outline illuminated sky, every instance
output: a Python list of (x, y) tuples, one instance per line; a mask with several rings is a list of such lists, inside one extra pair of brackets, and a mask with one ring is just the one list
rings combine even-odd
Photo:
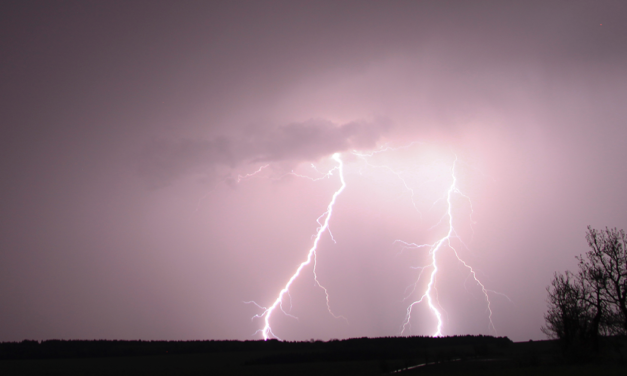
[[(429, 259), (428, 249), (406, 249), (397, 240), (415, 244), (434, 243), (447, 234), (447, 195), (454, 163), (459, 193), (451, 201), (457, 235), (454, 246), (489, 291), (495, 333), (517, 340), (541, 339), (546, 291), (554, 272), (576, 268), (575, 256), (586, 251), (585, 226), (627, 228), (627, 23), (627, 2), (596, 1), (489, 1), (198, 2), (130, 1), (3, 2), (0, 12), (0, 341), (31, 339), (259, 339), (264, 319), (250, 319), (263, 311), (249, 301), (269, 307), (312, 247), (319, 219), (341, 184), (338, 172), (316, 182), (296, 175), (318, 178), (338, 164), (331, 156), (338, 152), (344, 164), (346, 188), (336, 200), (328, 231), (320, 236), (316, 269), (319, 282), (327, 288), (332, 311), (346, 320), (328, 314), (323, 290), (317, 286), (310, 266), (303, 268), (282, 307), (298, 320), (276, 311), (271, 328), (281, 338), (293, 340), (400, 335), (410, 301), (419, 299), (428, 279), (424, 273), (413, 295), (410, 290)], [(442, 334), (492, 334), (484, 295), (448, 248), (438, 261), (437, 296), (443, 319)], [(415, 306), (409, 334), (432, 335), (437, 323), (427, 304)], [(354, 154), (403, 147), (366, 157)]]

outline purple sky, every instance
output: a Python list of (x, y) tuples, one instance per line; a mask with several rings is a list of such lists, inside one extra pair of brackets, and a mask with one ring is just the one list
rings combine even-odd
[[(2, 2), (0, 14), (0, 341), (31, 339), (257, 339), (264, 320), (250, 318), (263, 312), (247, 300), (269, 307), (311, 247), (320, 216), (341, 184), (337, 173), (316, 182), (287, 174), (291, 171), (315, 177), (337, 165), (330, 157), (339, 152), (345, 164), (346, 189), (338, 198), (330, 224), (335, 244), (325, 232), (318, 247), (317, 276), (328, 290), (331, 308), (349, 321), (333, 318), (326, 310), (324, 291), (316, 287), (311, 267), (304, 268), (283, 305), (297, 320), (279, 312), (272, 315), (272, 330), (281, 338), (292, 340), (399, 335), (408, 305), (419, 296), (428, 281), (424, 273), (414, 294), (403, 300), (429, 258), (428, 249), (404, 250), (395, 240), (431, 244), (446, 234), (446, 196), (456, 155), (457, 186), (473, 203), (457, 193), (452, 204), (459, 255), (474, 268), (489, 293), (496, 333), (516, 340), (541, 339), (546, 290), (554, 272), (577, 268), (574, 256), (586, 252), (585, 226), (627, 228), (627, 3), (623, 1), (491, 1), (169, 2), (155, 1)], [(440, 253), (436, 282), (444, 334), (492, 334), (482, 291), (448, 248)], [(410, 334), (433, 335), (436, 321), (425, 303), (414, 308)], [(407, 148), (360, 159), (354, 153), (412, 144)], [(257, 176), (237, 179), (266, 165)]]

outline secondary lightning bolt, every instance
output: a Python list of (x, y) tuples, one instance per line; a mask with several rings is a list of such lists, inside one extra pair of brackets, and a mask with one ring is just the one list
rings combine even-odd
[[(285, 313), (282, 306), (285, 295), (289, 295), (289, 290), (294, 281), (297, 279), (303, 269), (310, 264), (313, 258), (314, 263), (313, 272), (315, 280), (318, 286), (324, 290), (326, 298), (327, 307), (330, 313), (335, 317), (341, 317), (336, 315), (331, 311), (329, 303), (329, 297), (327, 289), (318, 281), (316, 273), (316, 253), (319, 242), (323, 233), (329, 229), (329, 223), (332, 216), (334, 206), (338, 196), (343, 192), (346, 186), (343, 173), (343, 164), (339, 153), (335, 153), (332, 157), (338, 164), (339, 175), (341, 183), (341, 187), (334, 193), (326, 211), (318, 218), (319, 227), (317, 229), (312, 246), (308, 251), (306, 260), (301, 263), (280, 292), (277, 298), (270, 307), (264, 307), (252, 302), (265, 311), (253, 317), (264, 318), (264, 328), (259, 330), (265, 340), (272, 337), (279, 338), (272, 332), (271, 325), (271, 316), (278, 307)], [(324, 218), (322, 222), (320, 220)]]
[[(456, 158), (451, 169), (452, 182), (448, 189), (446, 194), (447, 210), (445, 217), (448, 218), (448, 230), (446, 235), (433, 244), (424, 244), (420, 245), (413, 243), (408, 243), (401, 241), (396, 241), (410, 248), (421, 248), (428, 247), (431, 258), (431, 272), (429, 282), (425, 291), (419, 299), (413, 302), (408, 306), (406, 316), (402, 326), (401, 334), (403, 334), (410, 324), (412, 310), (414, 306), (419, 304), (425, 300), (429, 308), (433, 313), (437, 321), (437, 326), (433, 337), (442, 336), (442, 314), (435, 303), (434, 293), (436, 280), (436, 276), (438, 272), (437, 256), (439, 251), (446, 246), (452, 250), (458, 261), (462, 263), (469, 271), (476, 283), (480, 286), (487, 303), (487, 309), (489, 313), (489, 319), (490, 327), (496, 332), (492, 319), (491, 303), (488, 295), (488, 291), (483, 284), (477, 277), (475, 270), (460, 257), (457, 251), (451, 243), (451, 238), (456, 237), (453, 222), (452, 198), (453, 194), (458, 194), (467, 199), (468, 197), (461, 193), (457, 187), (457, 179), (455, 174)], [(414, 287), (422, 275), (422, 271), (414, 285)]]
[(268, 164), (260, 166), (256, 171), (255, 171), (251, 173), (244, 175), (239, 174), (236, 180), (237, 183), (239, 183), (243, 180), (247, 179), (256, 175), (262, 172), (262, 170), (270, 166)]

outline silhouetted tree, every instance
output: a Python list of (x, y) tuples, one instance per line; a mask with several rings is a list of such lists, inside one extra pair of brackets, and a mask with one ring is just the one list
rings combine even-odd
[(584, 255), (577, 257), (579, 264), (578, 274), (567, 272), (563, 274), (557, 273), (547, 290), (549, 307), (545, 317), (546, 324), (541, 330), (551, 338), (559, 338), (566, 348), (590, 349), (590, 345), (597, 352), (599, 348), (599, 334), (627, 334), (627, 238), (623, 230), (612, 229), (598, 230), (588, 227), (586, 237), (590, 250)]
[(567, 346), (579, 341), (584, 340), (589, 329), (590, 325), (590, 316), (587, 303), (585, 298), (586, 292), (581, 280), (568, 271), (564, 274), (556, 273), (548, 289), (547, 287), (549, 308), (545, 316), (546, 325), (542, 327), (542, 331), (551, 338), (555, 338), (559, 339)]
[(627, 334), (627, 236), (623, 230), (612, 229), (598, 230), (592, 229), (589, 225), (586, 237), (591, 250), (586, 253), (586, 258), (579, 257), (579, 266), (585, 279), (595, 290), (595, 296), (590, 297), (592, 301), (597, 301), (602, 310), (606, 311), (599, 321), (599, 324), (603, 324), (608, 331), (614, 334)]

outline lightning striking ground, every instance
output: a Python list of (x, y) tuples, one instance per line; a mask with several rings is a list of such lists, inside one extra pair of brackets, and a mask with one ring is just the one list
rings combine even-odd
[[(402, 325), (401, 335), (410, 327), (412, 308), (426, 300), (428, 306), (436, 318), (437, 324), (433, 337), (438, 337), (443, 335), (442, 331), (443, 325), (442, 315), (437, 301), (436, 278), (439, 270), (437, 260), (438, 253), (447, 246), (452, 251), (457, 259), (464, 267), (468, 269), (474, 280), (480, 287), (487, 303), (489, 326), (496, 334), (496, 329), (492, 320), (492, 315), (491, 302), (489, 298), (488, 291), (483, 284), (478, 278), (474, 269), (460, 257), (456, 249), (451, 242), (452, 237), (459, 237), (455, 234), (452, 199), (453, 194), (458, 194), (467, 199), (468, 199), (457, 187), (457, 179), (455, 173), (455, 168), (457, 160), (456, 158), (451, 168), (451, 176), (452, 182), (447, 191), (446, 196), (447, 209), (445, 217), (448, 219), (448, 229), (446, 235), (433, 244), (422, 244), (408, 243), (398, 240), (395, 242), (402, 243), (407, 248), (429, 248), (429, 253), (431, 257), (431, 262), (429, 266), (431, 270), (428, 284), (426, 289), (419, 299), (411, 303), (407, 308), (405, 319)], [(423, 268), (414, 285), (413, 293), (424, 270)]]
[[(331, 310), (329, 300), (329, 295), (327, 290), (319, 281), (316, 274), (317, 247), (323, 233), (329, 229), (329, 223), (333, 213), (333, 208), (338, 197), (344, 190), (346, 186), (343, 173), (343, 164), (339, 153), (335, 153), (332, 158), (338, 163), (337, 169), (339, 173), (341, 184), (340, 188), (334, 193), (326, 211), (317, 219), (319, 227), (317, 228), (312, 247), (308, 251), (306, 259), (301, 263), (285, 285), (280, 291), (277, 298), (270, 307), (261, 307), (258, 303), (250, 302), (265, 310), (252, 318), (264, 318), (264, 327), (258, 331), (262, 334), (264, 340), (271, 338), (280, 338), (272, 331), (271, 324), (271, 319), (274, 312), (278, 308), (287, 315), (292, 317), (283, 308), (283, 301), (286, 294), (289, 298), (289, 290), (291, 286), (298, 277), (303, 269), (313, 261), (313, 269), (314, 279), (317, 285), (325, 291), (327, 308), (332, 315), (337, 318), (344, 318), (334, 314)], [(332, 170), (327, 174), (332, 174)]]
[[(472, 218), (472, 203), (469, 197), (460, 191), (457, 185), (457, 177), (455, 172), (458, 161), (456, 156), (454, 161), (447, 171), (446, 175), (450, 175), (451, 182), (444, 196), (436, 201), (433, 205), (441, 200), (446, 202), (446, 211), (438, 222), (430, 230), (446, 223), (447, 227), (446, 234), (434, 243), (426, 244), (411, 243), (400, 240), (393, 242), (402, 245), (404, 249), (428, 249), (430, 262), (426, 265), (412, 268), (420, 270), (415, 282), (405, 290), (411, 290), (404, 300), (415, 294), (423, 275), (428, 273), (429, 279), (425, 289), (418, 299), (414, 300), (406, 309), (406, 314), (401, 327), (401, 336), (411, 330), (412, 310), (424, 301), (435, 318), (437, 323), (432, 335), (435, 337), (442, 336), (444, 323), (443, 316), (444, 311), (438, 300), (437, 281), (440, 270), (438, 262), (440, 253), (447, 249), (451, 251), (458, 261), (467, 269), (469, 274), (480, 288), (485, 299), (490, 329), (496, 334), (496, 330), (492, 319), (493, 315), (489, 293), (504, 295), (487, 289), (479, 279), (475, 270), (467, 262), (462, 259), (453, 244), (452, 239), (456, 239), (466, 246), (457, 233), (454, 226), (453, 196), (457, 195), (465, 199), (469, 204)], [(283, 305), (287, 295), (291, 305), (290, 287), (300, 275), (304, 268), (311, 264), (315, 283), (324, 291), (328, 311), (333, 317), (347, 319), (334, 313), (331, 309), (328, 290), (320, 283), (316, 274), (318, 245), (323, 233), (328, 230), (331, 239), (336, 242), (330, 230), (330, 222), (336, 200), (346, 187), (344, 176), (344, 165), (339, 153), (335, 153), (332, 158), (338, 164), (325, 173), (319, 172), (314, 164), (312, 168), (321, 176), (316, 178), (298, 174), (293, 171), (278, 178), (280, 179), (289, 175), (314, 181), (330, 178), (337, 170), (342, 185), (334, 193), (326, 211), (317, 218), (318, 227), (315, 234), (312, 247), (308, 251), (306, 259), (300, 263), (295, 271), (280, 291), (275, 301), (267, 308), (252, 301), (247, 303), (251, 303), (263, 310), (260, 314), (254, 315), (253, 319), (261, 317), (264, 321), (264, 327), (256, 332), (262, 334), (264, 341), (273, 338), (279, 338), (272, 330), (271, 323), (273, 315), (277, 308), (287, 316), (296, 318), (284, 309)], [(400, 180), (404, 189), (410, 193), (410, 198), (413, 208), (422, 216), (418, 209), (414, 187), (406, 179), (406, 175), (422, 169), (398, 170), (387, 165), (372, 165), (367, 159), (382, 153), (390, 152), (411, 147), (414, 143), (404, 146), (395, 148), (387, 146), (378, 150), (362, 153), (353, 150), (353, 154), (361, 159), (371, 168), (380, 168), (390, 173)], [(269, 165), (264, 165), (252, 173), (237, 178), (238, 183), (242, 180), (256, 176)], [(432, 179), (426, 179), (419, 184), (429, 183)]]
[[(437, 286), (437, 279), (439, 271), (438, 256), (444, 249), (449, 249), (460, 263), (468, 270), (469, 274), (480, 288), (485, 299), (488, 315), (489, 327), (496, 335), (496, 330), (492, 318), (493, 314), (489, 294), (497, 292), (486, 289), (485, 285), (480, 281), (475, 270), (465, 261), (461, 257), (451, 241), (454, 238), (461, 240), (454, 228), (453, 196), (457, 195), (465, 199), (470, 206), (471, 216), (473, 211), (471, 199), (460, 191), (457, 185), (457, 178), (455, 171), (458, 161), (457, 156), (449, 170), (451, 182), (443, 198), (446, 202), (446, 210), (439, 222), (432, 226), (430, 230), (446, 222), (448, 228), (445, 235), (434, 243), (426, 244), (409, 243), (401, 240), (396, 240), (394, 244), (402, 244), (403, 249), (428, 249), (430, 262), (426, 265), (412, 268), (420, 271), (414, 283), (407, 287), (404, 302), (416, 293), (423, 274), (428, 274), (429, 279), (425, 289), (418, 299), (414, 300), (407, 308), (405, 317), (400, 330), (402, 335), (411, 330), (412, 310), (418, 305), (425, 302), (436, 320), (436, 327), (432, 335), (436, 337), (443, 335), (443, 310), (438, 301)], [(414, 170), (399, 170), (387, 165), (374, 165), (367, 160), (378, 154), (410, 148), (414, 143), (405, 146), (397, 147), (391, 147), (387, 145), (378, 150), (367, 152), (360, 152), (354, 151), (353, 154), (363, 160), (369, 168), (382, 169), (390, 173), (400, 180), (405, 190), (409, 192), (412, 205), (422, 219), (422, 213), (418, 210), (415, 191), (404, 177)], [(505, 294), (496, 293), (504, 296), (509, 299)]]

